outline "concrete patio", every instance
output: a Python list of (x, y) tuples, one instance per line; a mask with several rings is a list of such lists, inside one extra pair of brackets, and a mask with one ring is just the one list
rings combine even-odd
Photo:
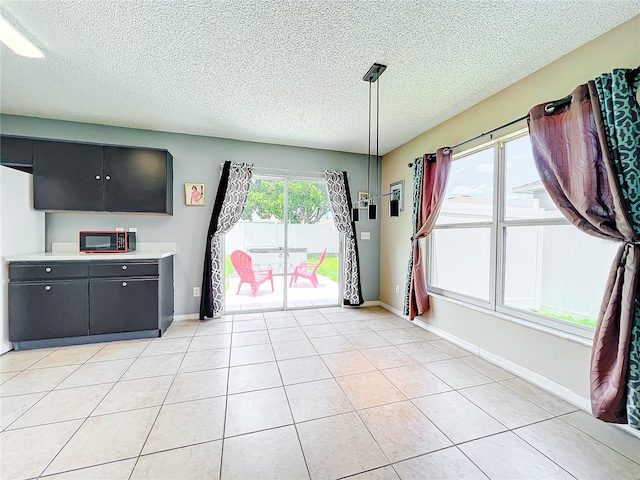
[(283, 308), (284, 281), (286, 277), (287, 287), (287, 308), (308, 307), (331, 305), (339, 305), (339, 284), (326, 277), (318, 275), (319, 286), (315, 289), (309, 280), (299, 279), (292, 287), (288, 287), (290, 276), (274, 276), (274, 292), (271, 292), (270, 282), (268, 281), (259, 286), (257, 295), (253, 298), (250, 286), (246, 282), (236, 296), (239, 280), (235, 274), (228, 279), (229, 286), (225, 294), (225, 312), (255, 310), (274, 309)]

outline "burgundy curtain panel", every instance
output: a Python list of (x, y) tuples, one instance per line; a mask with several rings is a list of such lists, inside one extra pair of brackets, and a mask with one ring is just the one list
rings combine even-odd
[(640, 110), (635, 99), (636, 87), (629, 82), (629, 70), (620, 69), (578, 87), (572, 94), (572, 101), (538, 105), (530, 111), (529, 128), (535, 162), (543, 184), (557, 206), (568, 220), (585, 233), (621, 243), (610, 272), (596, 328), (591, 360), (591, 402), (593, 414), (599, 419), (614, 423), (628, 423), (638, 429), (638, 401), (640, 362), (630, 361), (640, 348), (640, 342), (631, 347), (632, 329), (640, 334), (639, 282), (640, 258), (640, 199), (640, 164), (639, 160)]
[(412, 321), (416, 315), (420, 315), (429, 310), (429, 302), (426, 279), (419, 244), (419, 240), (428, 236), (433, 229), (443, 201), (450, 172), (451, 158), (451, 150), (442, 147), (435, 153), (435, 163), (433, 159), (434, 154), (428, 154), (424, 156), (421, 186), (418, 192), (414, 192), (414, 202), (418, 202), (415, 214), (415, 231), (412, 241), (412, 262), (408, 284), (408, 297), (407, 301), (408, 307), (408, 315)]

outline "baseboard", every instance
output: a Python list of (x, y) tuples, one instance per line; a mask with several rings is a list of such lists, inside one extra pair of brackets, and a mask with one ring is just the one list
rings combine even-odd
[[(548, 379), (505, 358), (482, 349), (478, 346), (473, 344), (437, 327), (431, 325), (417, 318), (415, 318), (414, 323), (439, 336), (455, 344), (520, 377), (578, 407), (583, 410), (590, 411), (590, 401), (567, 388)], [(381, 306), (395, 314), (407, 318), (399, 310), (381, 302)]]
[[(191, 314), (174, 315), (174, 321), (195, 320), (199, 319), (199, 313), (194, 313)], [(366, 301), (359, 307), (372, 307), (382, 305), (378, 299), (373, 301)], [(344, 307), (347, 308), (360, 308), (358, 307)], [(321, 305), (319, 308), (323, 308)]]
[(378, 300), (374, 300), (376, 301), (366, 301), (359, 307), (370, 307), (377, 306), (381, 305), (381, 302)]
[[(516, 375), (574, 405), (590, 414), (591, 414), (590, 401), (567, 388), (550, 380), (543, 376), (502, 357), (482, 349), (475, 345), (451, 334), (437, 327), (435, 327), (419, 319), (414, 319), (414, 323), (439, 336), (455, 344)], [(626, 425), (611, 424), (638, 438), (640, 438), (640, 431), (634, 429)], [(401, 311), (383, 302), (379, 302), (380, 306), (400, 317), (408, 319)]]

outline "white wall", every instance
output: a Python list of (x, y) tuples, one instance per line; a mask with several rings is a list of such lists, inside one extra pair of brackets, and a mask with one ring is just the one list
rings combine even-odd
[[(4, 260), (4, 256), (40, 252), (44, 250), (45, 240), (45, 213), (34, 211), (32, 205), (32, 175), (0, 165), (0, 257)], [(0, 303), (2, 314), (2, 324), (0, 330), (0, 354), (10, 350), (12, 346), (8, 339), (8, 268), (6, 263), (2, 260), (2, 274), (0, 286)]]

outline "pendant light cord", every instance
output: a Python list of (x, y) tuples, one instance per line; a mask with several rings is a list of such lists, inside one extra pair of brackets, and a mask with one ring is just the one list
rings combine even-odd
[(370, 199), (371, 195), (370, 188), (370, 172), (371, 140), (371, 119), (372, 97), (372, 87), (369, 81), (369, 100), (368, 123), (368, 154), (367, 159), (368, 163), (367, 170), (367, 200), (368, 198), (367, 204), (370, 204)]
[(380, 176), (379, 159), (379, 88), (380, 82), (379, 77), (376, 83), (377, 85), (376, 101), (377, 103), (376, 109), (377, 107), (376, 114), (376, 159), (377, 181), (377, 195), (380, 196), (380, 181), (379, 174)]

